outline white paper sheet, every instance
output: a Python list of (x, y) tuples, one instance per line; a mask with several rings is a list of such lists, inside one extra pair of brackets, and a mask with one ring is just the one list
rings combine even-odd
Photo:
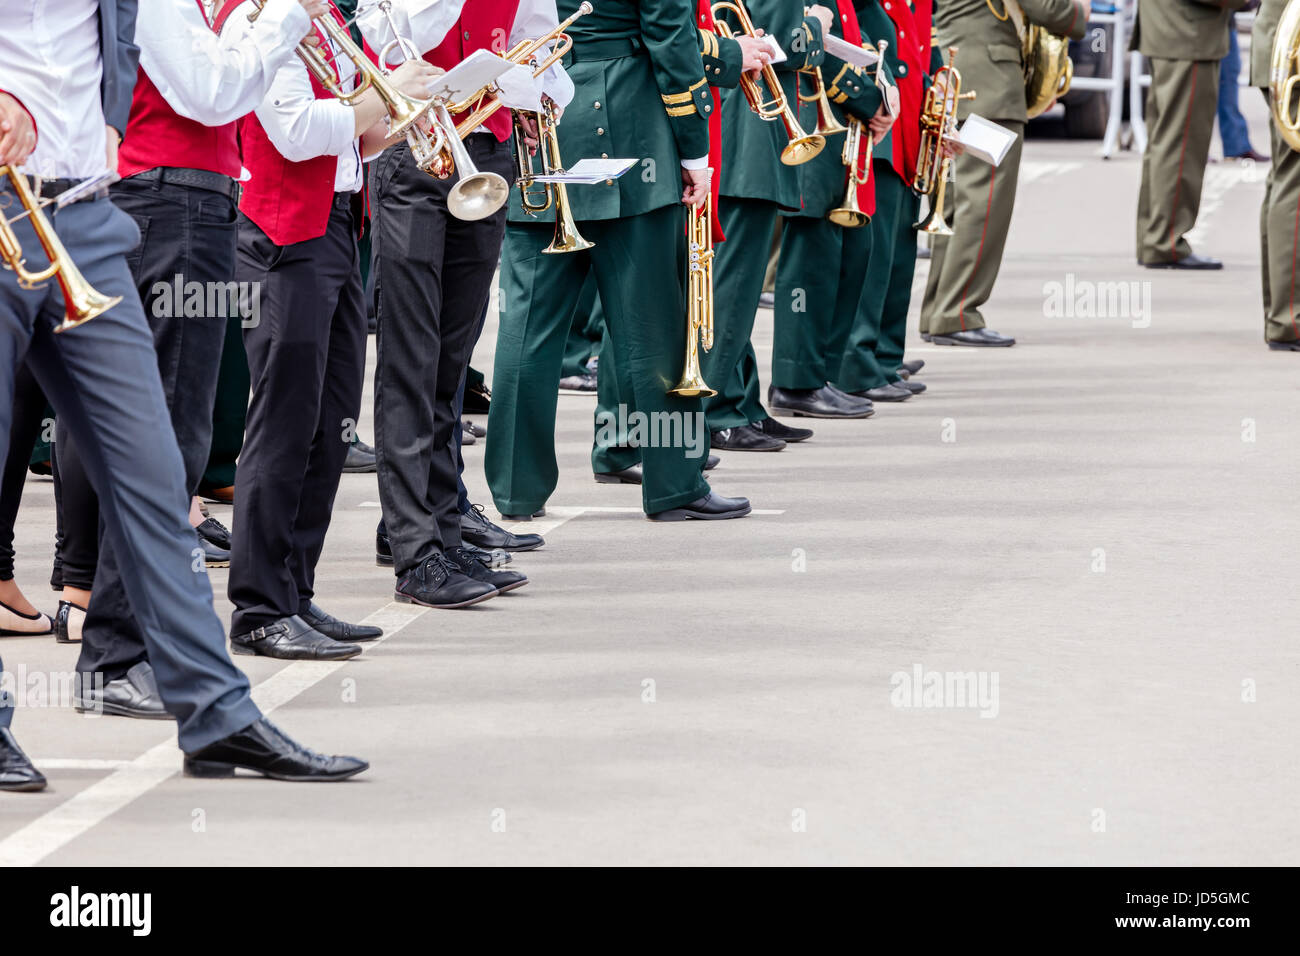
[(533, 178), (539, 182), (556, 182), (581, 185), (595, 185), (610, 179), (616, 179), (627, 173), (638, 161), (634, 159), (607, 159), (587, 158), (579, 161), (567, 170), (547, 175), (538, 175)]
[(526, 66), (515, 65), (497, 78), (496, 83), (500, 90), (500, 99), (508, 108), (535, 112), (540, 112), (543, 108), (540, 93), (534, 80), (532, 70)]
[(878, 50), (855, 46), (842, 38), (832, 35), (823, 35), (823, 45), (826, 51), (843, 61), (857, 67), (864, 67), (874, 65), (879, 59)]
[(495, 81), (516, 65), (488, 51), (481, 49), (473, 52), (450, 71), (436, 78), (428, 87), (431, 96), (444, 98), (451, 103), (460, 102), (479, 90)]
[(955, 139), (962, 143), (968, 153), (993, 166), (998, 166), (1016, 140), (1016, 134), (976, 114), (971, 114), (959, 130)]

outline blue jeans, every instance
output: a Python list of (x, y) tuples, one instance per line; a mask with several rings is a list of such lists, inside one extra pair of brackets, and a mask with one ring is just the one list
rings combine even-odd
[(1243, 156), (1253, 151), (1249, 138), (1247, 123), (1239, 107), (1239, 80), (1241, 69), (1241, 59), (1234, 17), (1229, 19), (1229, 50), (1220, 63), (1220, 79), (1218, 91), (1217, 113), (1221, 143), (1225, 157)]

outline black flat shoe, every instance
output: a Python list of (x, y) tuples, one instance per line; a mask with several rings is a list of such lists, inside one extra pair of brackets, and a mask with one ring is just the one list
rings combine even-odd
[(436, 554), (426, 559), (398, 582), (395, 592), (395, 601), (442, 609), (451, 609), (467, 607), (495, 597), (500, 592), (494, 585), (473, 579), (450, 562), (442, 554)]
[(194, 529), (201, 539), (208, 541), (220, 549), (229, 552), (232, 546), (231, 533), (219, 520), (208, 517)]
[(912, 360), (914, 361), (900, 363), (899, 369), (905, 369), (912, 375), (917, 374), (926, 364), (925, 360)]
[(647, 515), (650, 521), (682, 521), (690, 519), (705, 520), (720, 520), (744, 517), (752, 511), (749, 500), (743, 497), (729, 498), (710, 492), (709, 494), (686, 505)]
[(362, 648), (354, 644), (339, 642), (316, 630), (298, 615), (292, 615), (243, 634), (231, 636), (232, 653), (239, 655), (253, 655), (285, 660), (304, 660), (337, 661), (352, 659), (362, 653)]
[(480, 560), (467, 548), (461, 547), (447, 550), (444, 554), (448, 561), (471, 579), (492, 586), (501, 594), (521, 588), (528, 583), (528, 578), (521, 572), (492, 570), (484, 566)]
[(47, 784), (46, 778), (36, 769), (16, 741), (8, 727), (0, 728), (0, 790), (16, 792), (31, 792), (43, 790)]
[(486, 427), (479, 425), (468, 419), (462, 420), (462, 431), (473, 434), (476, 438), (486, 437), (487, 431)]
[(41, 636), (53, 633), (54, 624), (51, 618), (40, 612), (29, 615), (20, 612), (0, 601), (0, 637), (17, 636)]
[(462, 513), (460, 520), (461, 535), (463, 542), (486, 550), (499, 549), (507, 551), (529, 551), (542, 547), (545, 542), (541, 535), (533, 534), (518, 534), (507, 531), (487, 519), (481, 505), (473, 505), (469, 511)]
[(771, 387), (768, 393), (769, 405), (774, 410), (784, 411), (796, 416), (832, 419), (852, 419), (869, 417), (873, 412), (869, 404), (858, 402), (849, 405), (835, 393), (824, 386), (817, 389), (794, 390)]
[(598, 387), (596, 375), (582, 375), (568, 376), (560, 379), (558, 386), (561, 391), (567, 391), (585, 393), (595, 393)]
[(814, 434), (812, 429), (788, 426), (773, 417), (769, 416), (752, 425), (767, 436), (788, 443), (798, 443), (812, 438)]
[(481, 382), (466, 385), (464, 392), (463, 411), (467, 413), (487, 414), (490, 410), (491, 393), (489, 388)]
[(1300, 339), (1288, 341), (1271, 341), (1267, 343), (1269, 350), (1286, 351), (1300, 351)]
[(1011, 347), (1017, 342), (1014, 338), (1002, 335), (986, 328), (979, 329), (958, 331), (953, 333), (932, 335), (930, 341), (936, 345), (980, 347)]
[(642, 485), (642, 470), (640, 465), (634, 465), (620, 471), (603, 473), (594, 473), (594, 479), (598, 483)]
[(927, 390), (927, 386), (923, 383), (918, 381), (914, 381), (909, 378), (893, 384), (897, 387), (903, 388), (914, 394), (919, 394)]
[(309, 603), (308, 610), (299, 612), (298, 616), (315, 630), (336, 641), (345, 642), (357, 642), (374, 640), (383, 636), (383, 629), (375, 626), (351, 624), (335, 618), (313, 603)]
[(102, 688), (95, 685), (95, 674), (79, 672), (77, 676), (77, 691), (74, 697), (74, 707), (77, 712), (113, 715), (141, 719), (172, 719), (160, 697), (153, 669), (146, 660), (131, 667), (124, 677), (106, 683)]
[(737, 451), (770, 452), (780, 451), (786, 447), (786, 441), (767, 435), (751, 424), (714, 431), (711, 436), (711, 448)]
[(1221, 260), (1215, 258), (1198, 255), (1194, 253), (1180, 259), (1166, 262), (1150, 262), (1142, 263), (1146, 268), (1153, 269), (1206, 270), (1219, 270), (1223, 268), (1223, 264)]
[(184, 754), (184, 774), (191, 777), (218, 778), (234, 777), (236, 769), (245, 769), (273, 779), (294, 782), (324, 782), (342, 780), (365, 771), (370, 765), (365, 761), (351, 756), (329, 756), (317, 753), (296, 743), (264, 717), (242, 730), (191, 753)]
[(888, 403), (905, 401), (910, 399), (912, 392), (899, 383), (888, 383), (884, 385), (851, 393), (857, 396), (869, 399), (873, 402), (883, 402)]
[(377, 469), (375, 448), (358, 439), (349, 445), (343, 468), (343, 473), (374, 473)]
[(81, 606), (61, 599), (53, 623), (53, 630), (57, 643), (66, 644), (77, 644), (81, 643), (83, 628), (86, 616), (86, 609)]
[(708, 471), (712, 470), (720, 464), (720, 456), (710, 454), (707, 457), (703, 470)]

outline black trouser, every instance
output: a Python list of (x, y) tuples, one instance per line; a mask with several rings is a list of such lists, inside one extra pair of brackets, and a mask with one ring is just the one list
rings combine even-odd
[(14, 525), (21, 501), (31, 456), (36, 441), (44, 427), (47, 403), (43, 392), (25, 361), (15, 373), (12, 419), (8, 451), (0, 481), (0, 580), (12, 580), (14, 576)]
[(351, 194), (336, 194), (324, 236), (280, 247), (246, 217), (240, 216), (237, 276), (240, 281), (260, 283), (260, 318), (245, 328), (244, 341), (252, 383), (245, 442), (236, 478), (233, 543), (228, 594), (235, 607), (230, 633), (241, 634), (304, 610), (313, 598), (315, 569), (322, 550), (346, 454), (353, 435), (361, 403), (367, 329)]
[[(235, 207), (231, 197), (199, 187), (127, 179), (112, 186), (111, 199), (139, 227), (142, 242), (126, 257), (153, 335), (166, 402), (184, 467), (186, 486), (193, 493), (206, 465), (211, 439), (213, 406), (223, 338), (229, 314), (238, 314), (238, 303), (230, 298), (227, 285), (234, 277)], [(98, 542), (92, 594), (84, 629), (78, 671), (102, 673), (106, 682), (119, 678), (146, 656), (144, 640), (129, 603), (112, 547), (102, 536), (102, 522), (77, 448), (60, 424), (56, 455), (61, 474), (64, 515), (64, 584), (77, 586), (83, 555)]]
[[(405, 146), (399, 144), (372, 164), (377, 265), (378, 324), (375, 392), (378, 474), (381, 502), (399, 577), (433, 554), (460, 545), (456, 427), (459, 419), (456, 402), (479, 331), (504, 235), (505, 209), (483, 220), (466, 223), (447, 211), (446, 197), (455, 180), (440, 181), (418, 170)], [(512, 177), (510, 146), (487, 134), (471, 134), (465, 145), (478, 169)]]

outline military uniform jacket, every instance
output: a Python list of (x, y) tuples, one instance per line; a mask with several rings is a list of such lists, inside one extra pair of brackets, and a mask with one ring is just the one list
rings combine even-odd
[[(960, 101), (958, 108), (959, 121), (974, 112), (992, 121), (1027, 122), (1021, 44), (1012, 17), (999, 20), (993, 11), (1004, 13), (1000, 0), (938, 0), (935, 12), (935, 44), (944, 50), (951, 45), (959, 46), (956, 67), (962, 78), (962, 91), (976, 91), (977, 99)], [(1020, 0), (1026, 22), (1042, 26), (1054, 34), (1079, 40), (1087, 29), (1081, 6), (1070, 0)]]
[(1272, 49), (1281, 15), (1288, 0), (1262, 0), (1256, 14), (1251, 35), (1250, 85), (1261, 88), (1268, 88)]
[(1194, 61), (1221, 60), (1228, 52), (1227, 22), (1233, 12), (1247, 5), (1248, 0), (1140, 0), (1130, 47), (1149, 57)]
[[(723, 163), (720, 190), (722, 196), (769, 201), (789, 210), (798, 210), (801, 204), (797, 169), (780, 163), (780, 152), (789, 142), (781, 121), (765, 122), (752, 112), (741, 88), (726, 91), (723, 100)], [(808, 132), (809, 112), (796, 107), (794, 70), (821, 65), (824, 58), (820, 20), (804, 17), (804, 0), (748, 0), (745, 5), (756, 27), (776, 37), (787, 57), (786, 61), (774, 65), (788, 100)], [(766, 86), (760, 82), (760, 87), (766, 99)], [(738, 34), (738, 24), (729, 21)]]
[[(575, 220), (602, 220), (640, 215), (681, 201), (680, 161), (709, 155), (709, 116), (715, 110), (701, 57), (695, 0), (597, 0), (592, 13), (578, 19), (568, 30), (575, 44), (563, 63), (575, 86), (575, 94), (559, 124), (559, 149), (566, 168), (584, 157), (637, 159), (637, 164), (621, 178), (592, 186), (572, 186), (567, 189)], [(521, 211), (516, 190), (508, 217), (514, 222), (553, 222), (553, 213), (532, 219)], [(575, 12), (581, 0), (557, 0), (557, 11), (561, 20)]]
[[(914, 175), (920, 140), (920, 112), (934, 73), (944, 62), (938, 47), (931, 44), (931, 16), (933, 7), (929, 0), (916, 4), (900, 0), (855, 0), (863, 36), (873, 42), (887, 41), (886, 64), (900, 92), (900, 113), (893, 127), (874, 148), (873, 158), (890, 162), (901, 177), (910, 184)], [(914, 31), (912, 36), (899, 36), (899, 29)], [(904, 43), (912, 46), (904, 57)]]

